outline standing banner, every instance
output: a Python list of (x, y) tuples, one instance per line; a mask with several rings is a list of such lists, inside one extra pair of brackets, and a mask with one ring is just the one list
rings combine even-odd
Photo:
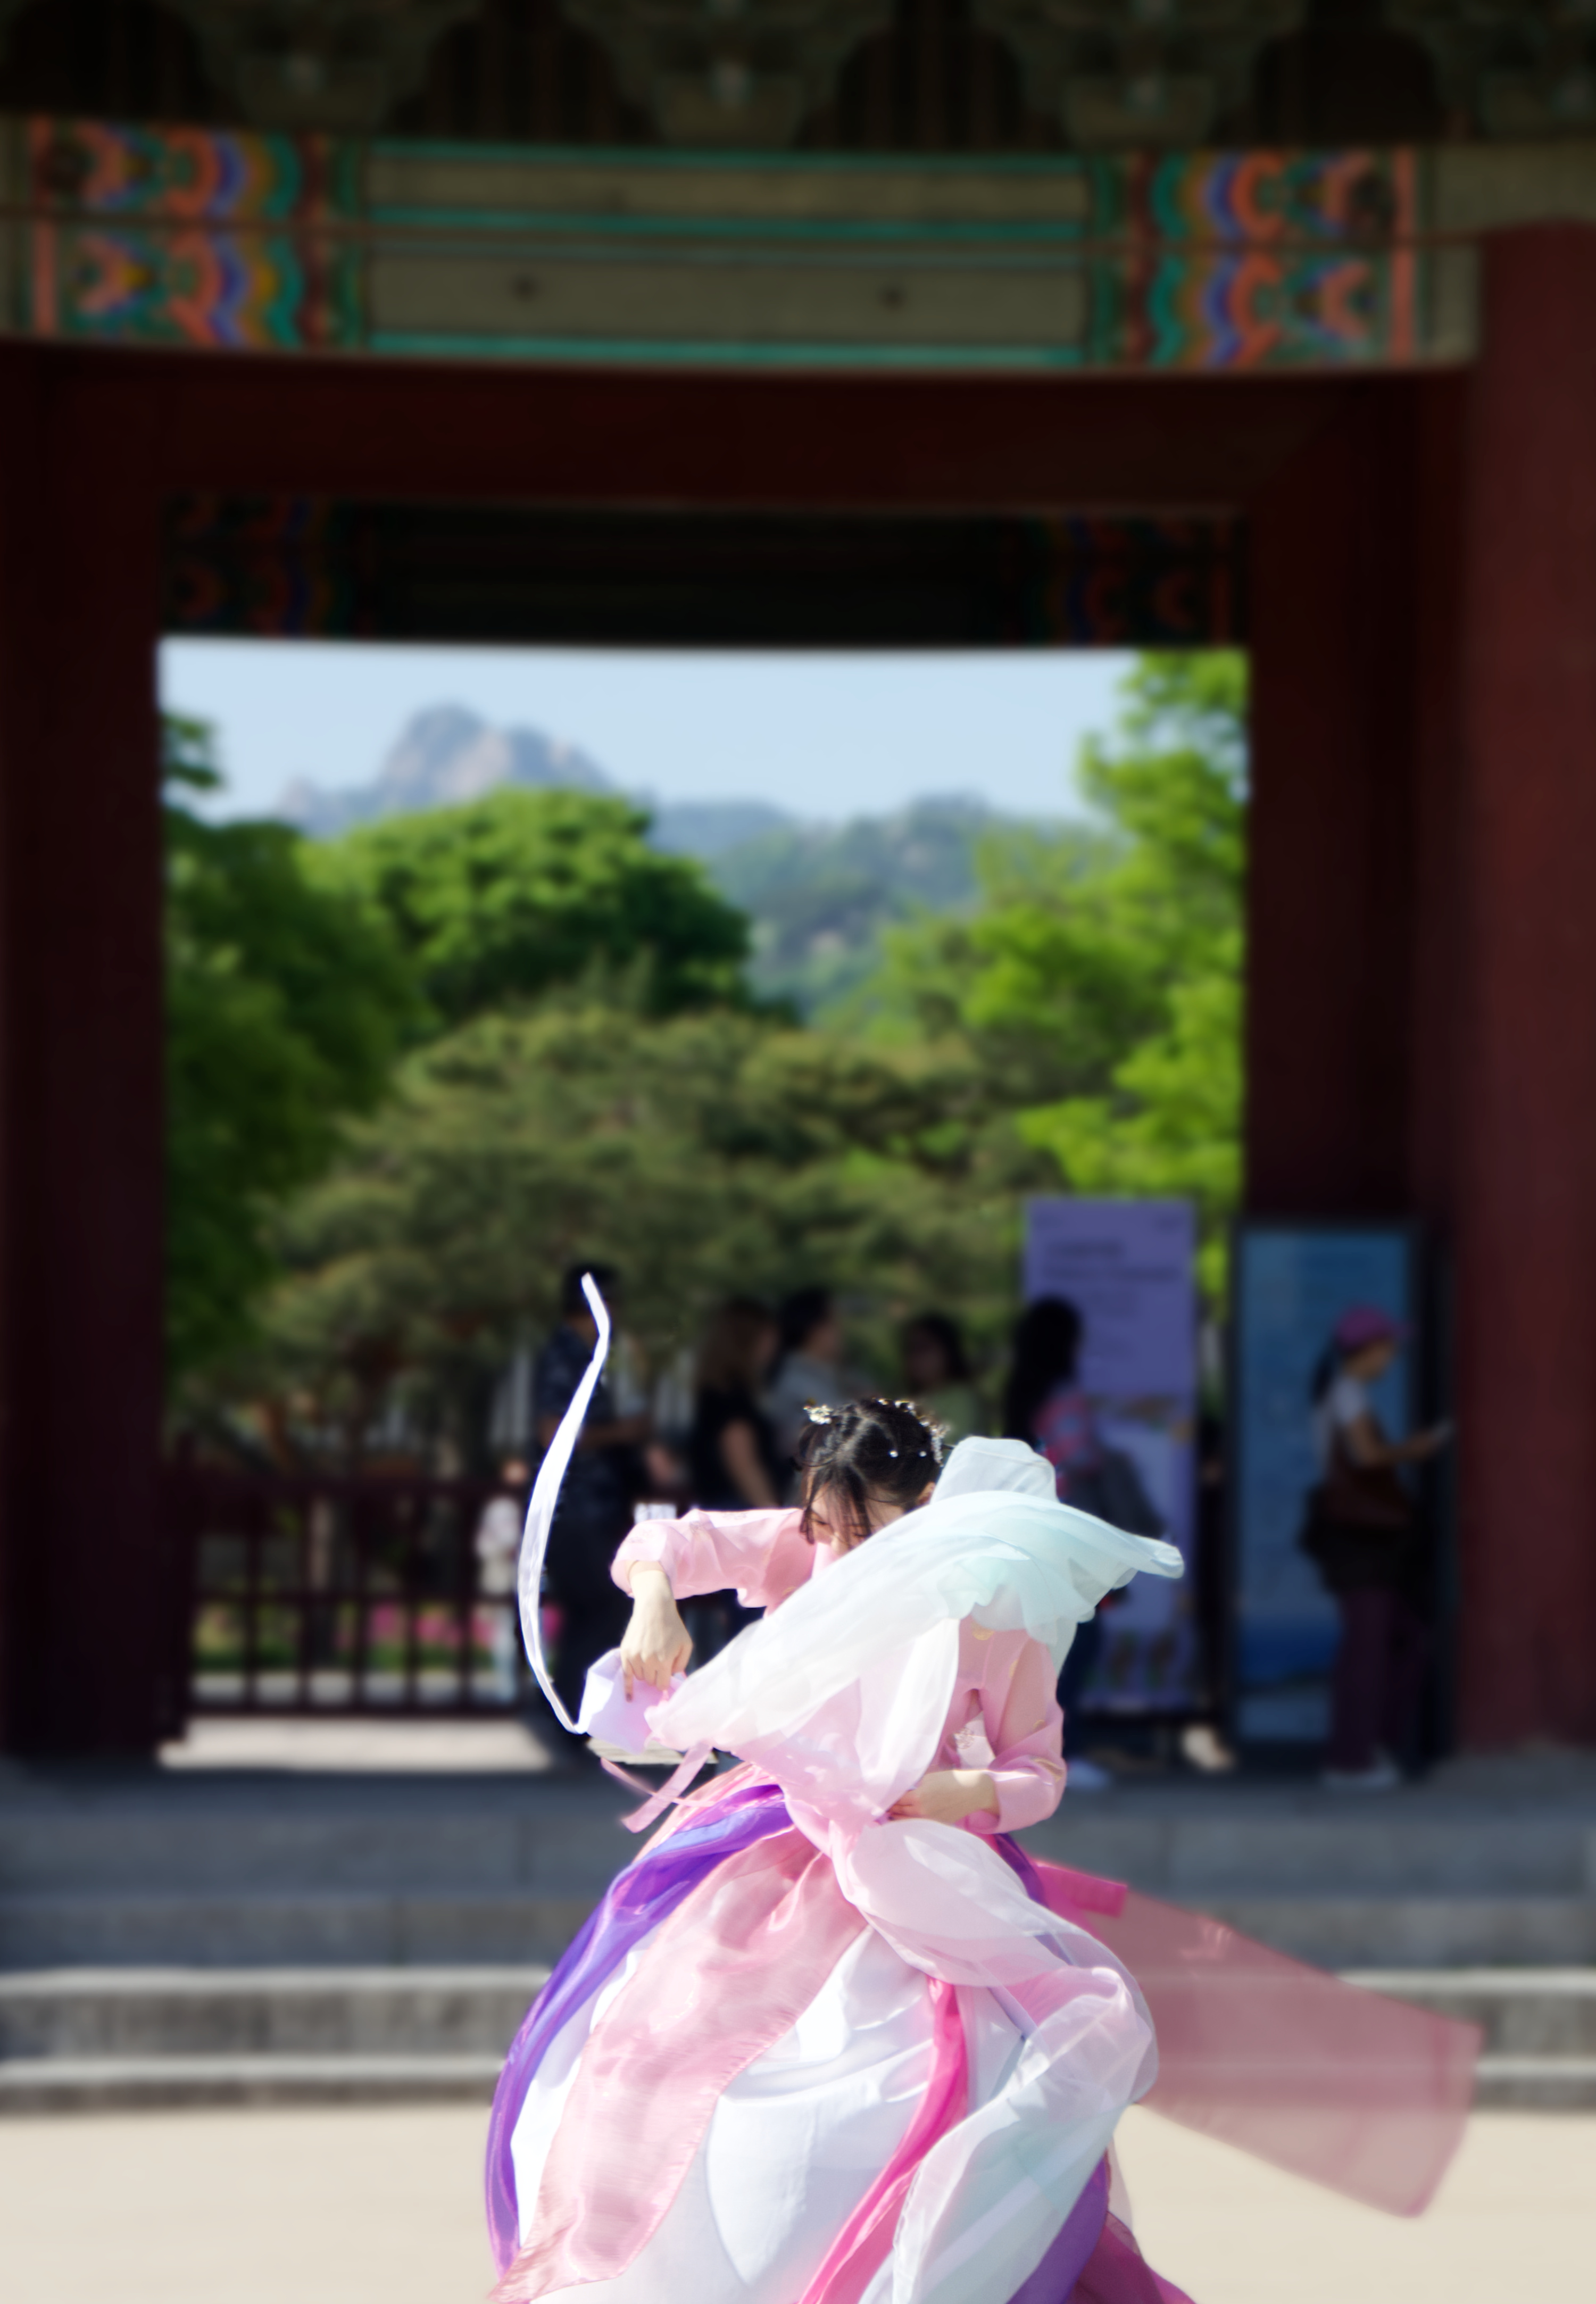
[[(1255, 1222), (1237, 1230), (1233, 1263), (1233, 1369), (1230, 1425), (1234, 1567), (1235, 1579), (1235, 1734), (1245, 1742), (1321, 1742), (1329, 1729), (1330, 1673), (1339, 1634), (1339, 1617), (1312, 1562), (1299, 1547), (1308, 1492), (1320, 1477), (1311, 1422), (1314, 1378), (1339, 1316), (1356, 1306), (1374, 1306), (1412, 1329), (1416, 1295), (1415, 1236), (1400, 1225), (1299, 1225)], [(1393, 1439), (1411, 1429), (1417, 1338), (1371, 1390), (1375, 1411)]]
[(1059, 1196), (1028, 1200), (1023, 1284), (1027, 1301), (1056, 1295), (1074, 1303), (1084, 1324), (1079, 1379), (1094, 1409), (1105, 1444), (1131, 1459), (1149, 1499), (1188, 1564), (1180, 1582), (1139, 1578), (1102, 1616), (1103, 1639), (1097, 1667), (1082, 1693), (1082, 1707), (1121, 1714), (1183, 1713), (1200, 1706), (1203, 1675), (1195, 1609), (1194, 1544), (1194, 1440), (1198, 1384), (1194, 1213), (1191, 1202), (1176, 1199), (1108, 1200)]

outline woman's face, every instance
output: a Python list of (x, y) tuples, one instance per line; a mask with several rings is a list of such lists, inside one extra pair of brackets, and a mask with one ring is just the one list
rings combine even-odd
[(1380, 1339), (1349, 1357), (1346, 1364), (1347, 1372), (1364, 1383), (1374, 1383), (1386, 1372), (1396, 1357), (1397, 1346), (1392, 1339)]
[(935, 1334), (924, 1330), (911, 1330), (905, 1339), (904, 1351), (905, 1378), (911, 1393), (938, 1390), (947, 1380), (947, 1357), (940, 1342)]
[(779, 1343), (779, 1328), (772, 1323), (759, 1332), (752, 1350), (752, 1368), (756, 1382), (760, 1383), (768, 1376), (777, 1353)]
[[(823, 1488), (816, 1492), (809, 1506), (809, 1527), (815, 1540), (837, 1550), (848, 1550), (855, 1540), (852, 1515), (845, 1498), (838, 1497), (834, 1513), (830, 1493)], [(868, 1533), (873, 1535), (904, 1516), (907, 1511), (930, 1501), (935, 1482), (929, 1482), (912, 1507), (883, 1497), (870, 1496), (867, 1504)]]

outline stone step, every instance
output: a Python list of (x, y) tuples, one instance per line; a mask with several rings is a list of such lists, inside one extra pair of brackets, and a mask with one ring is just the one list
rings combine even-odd
[(530, 1791), (514, 1783), (498, 1799), (473, 1785), (456, 1790), (453, 1802), (439, 1797), (448, 1784), (382, 1783), (340, 1796), (325, 1785), (248, 1786), (237, 1800), (216, 1802), (213, 1785), (178, 1784), (164, 1798), (132, 1796), (6, 1806), (0, 1813), (0, 1897), (146, 1890), (157, 1885), (170, 1893), (322, 1892), (374, 1893), (432, 1887), (479, 1893), (584, 1890), (594, 1897), (636, 1848), (618, 1822), (628, 1800), (619, 1788), (600, 1783), (550, 1784), (534, 1780)]
[[(548, 1963), (557, 1958), (590, 1911), (598, 1893), (471, 1893), (415, 1890), (171, 1894), (118, 1891), (0, 1897), (0, 1971), (64, 1966), (262, 1967)], [(1252, 1893), (1181, 1899), (1281, 1951), (1323, 1967), (1411, 1968), (1596, 1964), (1596, 1897), (1459, 1896)]]
[(1596, 1964), (1596, 1896), (1355, 1894), (1319, 1892), (1281, 1895), (1266, 1893), (1192, 1894), (1176, 1900), (1225, 1921), (1247, 1936), (1316, 1966), (1332, 1969), (1545, 1966), (1566, 1967)]
[(0, 2063), (0, 2116), (202, 2106), (426, 2103), (446, 2100), (489, 2104), (503, 2059), (483, 2055), (270, 2055), (32, 2059)]
[(16, 2060), (191, 2058), (488, 2058), (497, 2065), (549, 1972), (544, 1965), (499, 1967), (390, 1967), (218, 1970), (171, 1969), (59, 1969), (0, 1977), (0, 2074)]
[(1033, 1852), (1206, 1910), (1216, 1897), (1303, 1895), (1582, 1898), (1596, 1902), (1596, 1816), (1571, 1810), (1504, 1814), (1480, 1805), (1402, 1791), (1380, 1800), (1303, 1792), (1242, 1794), (1234, 1800), (1120, 1792), (1064, 1803), (1056, 1817), (1024, 1835)]
[(213, 1893), (183, 1894), (110, 1891), (0, 1896), (0, 1971), (65, 1965), (213, 1967), (310, 1965), (399, 1966), (416, 1964), (549, 1962), (560, 1954), (590, 1911), (603, 1885), (571, 1893), (483, 1892), (474, 1893), (432, 1890)]
[[(27, 2059), (0, 2065), (0, 2115), (202, 2106), (347, 2104), (411, 2104), (442, 2101), (489, 2102), (502, 2060), (492, 2056), (236, 2055), (182, 2057)], [(1487, 2057), (1481, 2061), (1476, 2102), (1481, 2109), (1517, 2109), (1549, 2112), (1596, 2110), (1596, 2058)]]
[[(488, 2101), (505, 2052), (548, 1972), (524, 1966), (501, 1969), (339, 1969), (270, 1971), (64, 1970), (0, 1979), (0, 2114), (209, 2105)], [(1484, 2106), (1554, 2111), (1596, 2108), (1596, 1971), (1360, 1971), (1353, 1981), (1482, 2025), (1487, 2036), (1477, 2100)]]
[(1348, 1980), (1442, 2014), (1481, 2025), (1487, 2052), (1500, 2063), (1549, 2059), (1596, 2062), (1596, 1967), (1563, 1969), (1454, 1969), (1429, 1971), (1401, 1969), (1350, 1971)]

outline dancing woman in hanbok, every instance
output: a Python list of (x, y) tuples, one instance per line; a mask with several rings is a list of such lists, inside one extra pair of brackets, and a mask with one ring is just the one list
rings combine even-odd
[[(581, 2295), (586, 2304), (1183, 2304), (1140, 2257), (1109, 2153), (1115, 2125), (1159, 2074), (1154, 2018), (1130, 1962), (1107, 1941), (1133, 1900), (1112, 1884), (1031, 1862), (1009, 1834), (1051, 1814), (1066, 1784), (1054, 1683), (1075, 1625), (1134, 1573), (1179, 1574), (1181, 1555), (1057, 1504), (1049, 1467), (1018, 1442), (965, 1441), (938, 1473), (934, 1431), (907, 1405), (872, 1400), (834, 1411), (810, 1436), (799, 1508), (642, 1523), (619, 1549), (614, 1572), (634, 1603), (618, 1666), (657, 1740), (685, 1757), (635, 1825), (669, 1809), (649, 1847), (619, 1876), (539, 1996), (508, 2058), (495, 2105), (487, 2174), (500, 2302)], [(1432, 2186), (1456, 2132), (1458, 2057), (1425, 2035), (1423, 2086), (1405, 2089), (1425, 2139), (1410, 2168), (1353, 2091), (1325, 2129), (1322, 2072), (1303, 2090), (1312, 2130), (1278, 2148), (1291, 2115), (1258, 2041), (1278, 2031), (1343, 2069), (1345, 2023), (1303, 2025), (1301, 1984), (1259, 2020), (1227, 2008), (1222, 2065), (1189, 2008), (1192, 1930), (1206, 1930), (1195, 1964), (1214, 1979), (1335, 1985), (1250, 1945), (1239, 1969), (1214, 1924), (1176, 1914), (1142, 1946), (1181, 2040), (1174, 2113), (1252, 2144), (1261, 2096), (1270, 2156), (1405, 2207)], [(766, 1616), (691, 1679), (679, 1601), (732, 1585)], [(743, 1763), (684, 1795), (712, 1749)], [(1390, 2039), (1381, 2033), (1382, 2088), (1389, 2092)]]

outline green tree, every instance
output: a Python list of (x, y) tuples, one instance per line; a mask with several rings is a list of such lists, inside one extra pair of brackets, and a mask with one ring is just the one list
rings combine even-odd
[(574, 994), (527, 1014), (485, 1016), (412, 1055), (381, 1115), (352, 1130), (350, 1150), (327, 1179), (297, 1199), (279, 1231), (286, 1275), (271, 1304), (261, 1385), (302, 1401), (312, 1423), (358, 1437), (395, 1382), (425, 1425), (448, 1427), (468, 1458), (480, 1452), (485, 1393), (518, 1340), (549, 1325), (560, 1268), (584, 1252), (615, 1260), (627, 1275), (628, 1326), (655, 1352), (691, 1343), (717, 1297), (751, 1289), (773, 1294), (816, 1278), (840, 1286), (866, 1311), (857, 1340), (892, 1375), (895, 1319), (930, 1300), (955, 1302), (993, 1333), (1008, 1317), (1019, 1189), (1046, 1178), (1047, 1160), (981, 1121), (978, 1082), (963, 1054), (879, 1046), (727, 1009), (660, 1020)]
[[(391, 934), (312, 885), (303, 871), (304, 843), (285, 826), (268, 823), (207, 824), (174, 798), (165, 808), (166, 878), (167, 1150), (167, 1347), (170, 1373), (178, 1379), (234, 1347), (250, 1333), (254, 1308), (276, 1272), (269, 1217), (284, 1198), (322, 1173), (336, 1148), (343, 1116), (371, 1108), (385, 1088), (404, 1026), (420, 1012), (411, 972)], [(175, 717), (164, 724), (164, 781), (170, 793), (211, 789), (220, 784), (208, 729)]]
[(1083, 1192), (1191, 1195), (1202, 1218), (1201, 1276), (1210, 1294), (1222, 1289), (1225, 1232), (1240, 1183), (1242, 926), (1246, 818), (1245, 664), (1239, 655), (1217, 652), (1144, 657), (1127, 678), (1116, 734), (1083, 746), (1080, 781), (1097, 821), (1056, 836), (989, 841), (981, 855), (983, 907), (970, 922), (932, 923), (897, 933), (875, 992), (887, 1030), (958, 1031), (979, 1058), (994, 1106), (1012, 1111), (1023, 1139), (1050, 1156), (1065, 1183)]
[(1246, 823), (1245, 661), (1235, 655), (1214, 654), (1146, 657), (1127, 680), (1121, 724), (1114, 740), (1089, 741), (1082, 760), (1082, 788), (1113, 828), (1118, 849), (1098, 889), (1095, 929), (1125, 981), (1140, 970), (1148, 1021), (1110, 1063), (1102, 1087), (1022, 1114), (1018, 1124), (1027, 1141), (1051, 1153), (1074, 1189), (1107, 1194), (1190, 1196), (1201, 1221), (1200, 1275), (1211, 1301), (1222, 1299), (1227, 1235), (1241, 1185), (1243, 926)]
[(646, 844), (647, 813), (624, 801), (568, 792), (502, 790), (474, 804), (396, 818), (351, 833), (317, 850), (313, 868), (319, 887), (386, 921), (411, 956), (436, 1018), (446, 1028), (595, 975), (640, 984), (644, 1006), (657, 1016), (740, 998), (749, 937), (746, 918), (712, 889), (696, 861), (658, 853)]

